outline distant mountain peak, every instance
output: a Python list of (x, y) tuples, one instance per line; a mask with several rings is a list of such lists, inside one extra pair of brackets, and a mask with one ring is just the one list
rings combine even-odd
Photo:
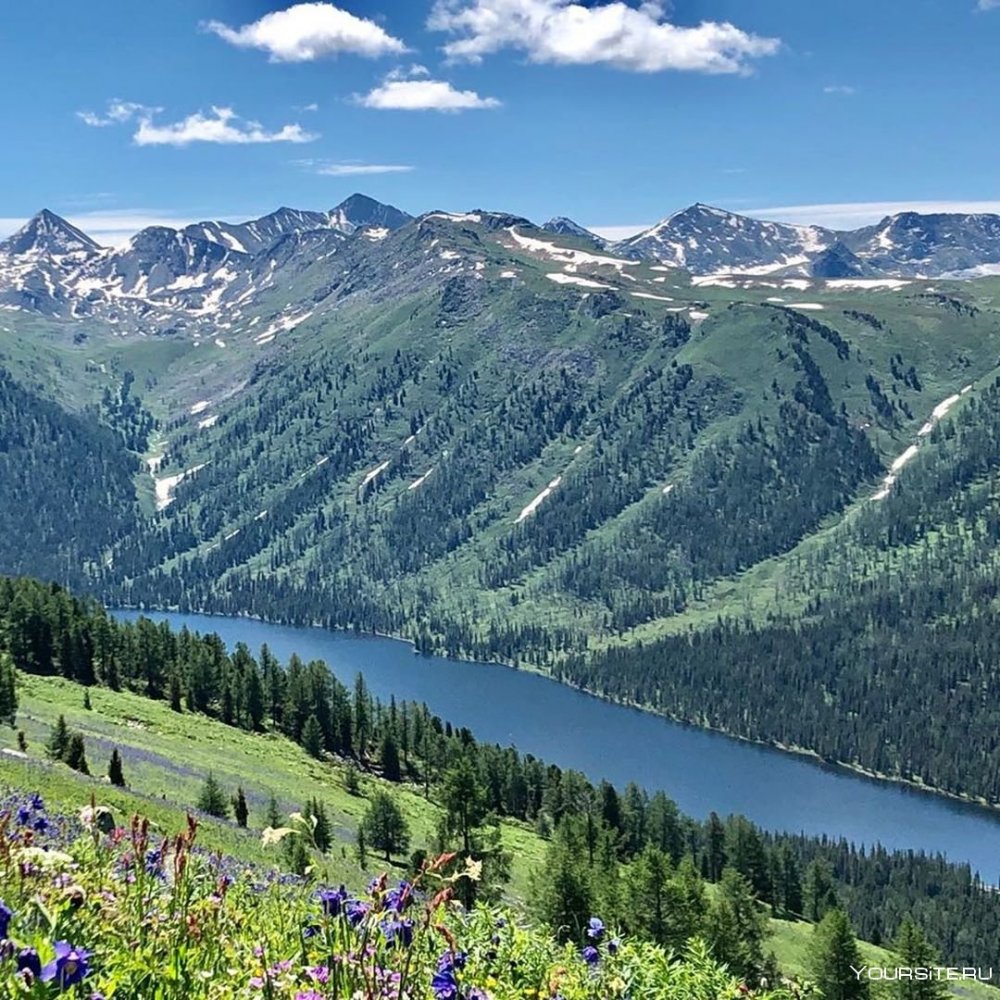
[(99, 244), (79, 229), (45, 207), (9, 238), (0, 243), (0, 252), (11, 254), (22, 254), (34, 252), (42, 252), (55, 256), (83, 252), (96, 252), (102, 249)]
[(559, 235), (569, 235), (590, 240), (601, 245), (606, 242), (601, 237), (567, 217), (557, 216), (544, 223), (541, 228), (546, 231)]
[(411, 221), (412, 216), (394, 206), (382, 203), (366, 195), (355, 193), (333, 208), (328, 214), (330, 227), (349, 235), (358, 229), (365, 227), (385, 228), (391, 230), (399, 229)]

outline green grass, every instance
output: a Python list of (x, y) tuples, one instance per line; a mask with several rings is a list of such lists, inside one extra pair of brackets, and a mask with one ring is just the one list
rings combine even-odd
[[(808, 978), (810, 943), (813, 928), (811, 924), (774, 919), (770, 924), (771, 933), (764, 946), (773, 951), (780, 967), (786, 975)], [(858, 942), (864, 963), (873, 967), (895, 968), (899, 962), (889, 950), (865, 942)], [(1000, 994), (996, 988), (972, 981), (965, 983), (953, 983), (951, 990), (953, 995), (974, 1000), (995, 1000)], [(872, 992), (873, 1000), (879, 1000), (890, 995), (883, 984), (879, 984)]]
[[(63, 810), (76, 810), (88, 801), (92, 793), (124, 815), (139, 810), (167, 832), (182, 828), (187, 808), (196, 802), (204, 777), (210, 769), (230, 793), (243, 786), (250, 805), (249, 833), (229, 823), (206, 820), (202, 840), (209, 847), (254, 860), (268, 859), (259, 843), (267, 801), (273, 792), (285, 813), (301, 809), (308, 799), (318, 796), (329, 813), (335, 841), (327, 859), (335, 877), (357, 884), (362, 875), (355, 858), (354, 836), (370, 796), (376, 788), (390, 788), (407, 818), (414, 848), (430, 845), (442, 812), (413, 785), (391, 785), (371, 775), (362, 776), (359, 796), (345, 790), (346, 763), (316, 761), (285, 737), (272, 734), (251, 734), (199, 715), (172, 712), (168, 705), (128, 693), (90, 688), (92, 710), (83, 708), (84, 688), (67, 680), (22, 675), (18, 724), (28, 740), (28, 761), (0, 753), (0, 783), (37, 790)], [(513, 857), (511, 895), (524, 899), (532, 871), (541, 865), (545, 844), (526, 824), (505, 820), (502, 841)], [(84, 733), (92, 778), (86, 778), (45, 759), (44, 746), (51, 727), (61, 713), (71, 728)], [(104, 777), (112, 745), (122, 753), (127, 791), (114, 789)], [(13, 730), (0, 729), (0, 746), (15, 747)], [(376, 868), (379, 857), (369, 854), (369, 864)]]

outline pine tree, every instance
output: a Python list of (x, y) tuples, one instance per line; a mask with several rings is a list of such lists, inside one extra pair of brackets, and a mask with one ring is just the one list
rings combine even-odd
[(378, 791), (371, 801), (362, 822), (366, 841), (375, 848), (384, 852), (386, 862), (390, 861), (393, 853), (400, 853), (406, 850), (409, 845), (410, 836), (406, 821), (398, 805), (387, 792)]
[(380, 759), (383, 776), (386, 780), (393, 782), (399, 782), (402, 776), (398, 746), (391, 731), (387, 730), (382, 739), (380, 749)]
[(446, 824), (449, 834), (460, 836), (463, 851), (467, 855), (471, 854), (473, 832), (484, 820), (487, 812), (484, 794), (474, 767), (468, 756), (463, 755), (455, 766), (445, 774), (442, 782), (441, 797), (446, 816)]
[(581, 838), (569, 829), (569, 824), (563, 823), (557, 827), (552, 840), (546, 850), (544, 867), (536, 874), (531, 894), (538, 917), (549, 926), (560, 941), (574, 940), (582, 943), (586, 925), (594, 910), (594, 890), (591, 871), (586, 860), (587, 855)]
[(316, 847), (320, 852), (325, 853), (330, 849), (332, 842), (332, 833), (328, 814), (323, 803), (314, 797), (307, 802), (303, 812), (304, 816), (314, 821), (313, 830), (313, 841)]
[(182, 688), (181, 681), (176, 671), (170, 674), (169, 687), (170, 705), (172, 711), (179, 713), (182, 711)]
[(77, 732), (71, 732), (62, 759), (69, 767), (85, 775), (90, 775), (89, 767), (86, 759), (84, 738), (82, 734)]
[(763, 942), (767, 931), (767, 920), (756, 899), (752, 887), (745, 877), (734, 869), (728, 867), (723, 870), (715, 901), (708, 916), (707, 937), (715, 958), (728, 966), (733, 973), (754, 984), (758, 981), (764, 966)]
[(220, 784), (214, 776), (213, 772), (209, 771), (204, 782), (196, 804), (198, 809), (210, 815), (220, 818), (228, 818), (229, 808), (226, 796)]
[(323, 745), (323, 736), (321, 726), (315, 714), (310, 714), (306, 720), (303, 728), (301, 741), (304, 748), (313, 758), (318, 758), (322, 755)]
[(265, 817), (267, 826), (273, 829), (281, 828), (283, 824), (283, 816), (279, 804), (275, 795), (272, 793), (270, 794)]
[(249, 812), (244, 791), (242, 787), (238, 787), (237, 792), (232, 801), (234, 819), (239, 827), (246, 828), (248, 823), (248, 818)]
[(14, 666), (11, 657), (6, 652), (0, 652), (0, 724), (15, 725), (18, 703), (17, 698)]
[(356, 853), (359, 867), (363, 870), (367, 867), (367, 847), (363, 824), (358, 827), (356, 838)]
[(830, 909), (837, 908), (838, 904), (833, 878), (828, 865), (822, 859), (814, 859), (807, 868), (803, 888), (803, 915), (810, 921), (818, 923)]
[(83, 705), (84, 710), (92, 710), (92, 705), (89, 688), (85, 688), (84, 692)]
[[(920, 927), (908, 915), (902, 922), (893, 943), (892, 948), (898, 957), (900, 966), (907, 968), (932, 968), (939, 964), (940, 958), (935, 949), (931, 946)], [(900, 979), (893, 984), (892, 995), (895, 1000), (942, 1000), (949, 995), (944, 983), (933, 979), (922, 981)]]
[(829, 910), (814, 930), (810, 947), (810, 973), (825, 1000), (867, 1000), (869, 994), (868, 981), (860, 977), (852, 970), (862, 968), (864, 963), (847, 917), (841, 910), (835, 908)]
[(60, 760), (64, 758), (69, 741), (70, 735), (64, 715), (60, 714), (52, 729), (46, 745), (46, 752), (51, 759)]
[(360, 790), (360, 776), (358, 767), (352, 763), (347, 766), (345, 773), (344, 780), (345, 790), (350, 794), (355, 796), (359, 794)]
[(18, 730), (17, 735), (17, 743), (19, 751), (23, 753), (27, 753), (28, 746), (26, 736), (23, 730)]
[(125, 787), (126, 783), (124, 778), (121, 757), (117, 748), (113, 748), (108, 767), (108, 777), (111, 784), (120, 787)]

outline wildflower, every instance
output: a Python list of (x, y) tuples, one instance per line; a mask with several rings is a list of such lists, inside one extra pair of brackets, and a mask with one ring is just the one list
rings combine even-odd
[(329, 982), (330, 971), (327, 966), (316, 966), (308, 971), (309, 977), (316, 983), (320, 985), (325, 985)]
[(356, 927), (363, 922), (369, 912), (370, 908), (367, 904), (354, 900), (349, 900), (345, 906), (345, 914), (349, 923), (352, 927)]
[(600, 959), (600, 955), (596, 947), (588, 946), (582, 950), (581, 955), (582, 959), (589, 965), (593, 966), (599, 963)]
[(399, 921), (387, 921), (383, 923), (382, 928), (388, 944), (405, 948), (409, 948), (412, 943), (414, 923), (411, 919)]
[(597, 917), (591, 917), (588, 924), (587, 935), (592, 941), (601, 942), (605, 932), (605, 927), (602, 921)]
[(22, 826), (28, 825), (31, 818), (31, 810), (26, 806), (22, 805), (18, 810), (17, 815), (18, 824)]
[(437, 970), (432, 979), (431, 986), (436, 1000), (459, 1000), (460, 996), (456, 971), (465, 967), (467, 957), (464, 952), (449, 951), (444, 953), (438, 961)]
[(37, 951), (33, 948), (28, 947), (20, 951), (16, 958), (16, 965), (19, 972), (29, 971), (34, 977), (38, 977), (41, 973), (42, 967), (41, 961)]
[(412, 892), (412, 885), (403, 879), (398, 887), (391, 890), (385, 895), (385, 908), (401, 914), (413, 901)]
[(44, 811), (44, 803), (42, 798), (38, 793), (34, 793), (30, 799), (31, 808), (37, 811)]
[(0, 940), (7, 938), (9, 925), (13, 915), (12, 910), (0, 899)]
[(45, 982), (56, 981), (60, 989), (64, 989), (81, 981), (89, 972), (89, 952), (83, 949), (76, 949), (66, 941), (57, 941), (55, 945), (55, 958), (43, 967), (40, 974), (41, 980)]
[(615, 955), (618, 951), (621, 945), (621, 940), (618, 938), (614, 938), (609, 941), (607, 950), (610, 955)]
[(321, 994), (312, 990), (300, 991), (295, 994), (295, 1000), (324, 1000)]
[(326, 889), (321, 890), (318, 894), (318, 898), (322, 909), (325, 915), (329, 917), (335, 917), (340, 914), (348, 897), (348, 892), (342, 884), (338, 890)]
[(33, 822), (32, 827), (35, 832), (43, 833), (47, 831), (49, 827), (49, 821), (43, 816), (39, 816)]

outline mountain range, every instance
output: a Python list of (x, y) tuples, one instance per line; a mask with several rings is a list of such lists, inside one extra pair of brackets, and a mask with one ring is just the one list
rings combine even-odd
[[(406, 213), (358, 196), (326, 212), (282, 209), (257, 221), (143, 229), (123, 247), (104, 248), (48, 211), (0, 245), (0, 570), (64, 581), (123, 605), (193, 608), (407, 635), (422, 648), (536, 666), (591, 690), (756, 739), (809, 748), (829, 759), (1000, 802), (1000, 747), (970, 759), (965, 743), (971, 726), (986, 735), (1000, 727), (992, 665), (999, 658), (997, 470), (1000, 465), (1000, 276), (951, 280), (997, 268), (998, 224), (993, 216), (899, 216), (851, 234), (785, 226), (695, 205), (632, 239), (608, 244), (563, 218), (538, 226), (515, 214), (491, 211)], [(959, 614), (978, 651), (967, 657), (944, 625)]]
[[(180, 329), (230, 329), (262, 295), (279, 284), (275, 273), (298, 258), (300, 264), (333, 257), (352, 236), (376, 243), (410, 223), (438, 217), (471, 218), (477, 214), (429, 213), (417, 220), (405, 212), (356, 193), (332, 210), (320, 212), (282, 208), (261, 218), (239, 224), (206, 220), (177, 230), (157, 225), (139, 232), (123, 247), (103, 248), (82, 231), (45, 209), (0, 245), (0, 306), (68, 320), (89, 319), (118, 327), (120, 332), (154, 333)], [(519, 219), (522, 229), (587, 243), (616, 257), (670, 267), (697, 277), (730, 276), (748, 282), (755, 278), (806, 277), (821, 279), (967, 278), (1000, 273), (1000, 216), (904, 213), (886, 218), (876, 225), (846, 232), (768, 222), (699, 204), (673, 214), (638, 235), (612, 244), (567, 218), (554, 218), (540, 227)], [(502, 213), (479, 213), (487, 217), (506, 218)]]

